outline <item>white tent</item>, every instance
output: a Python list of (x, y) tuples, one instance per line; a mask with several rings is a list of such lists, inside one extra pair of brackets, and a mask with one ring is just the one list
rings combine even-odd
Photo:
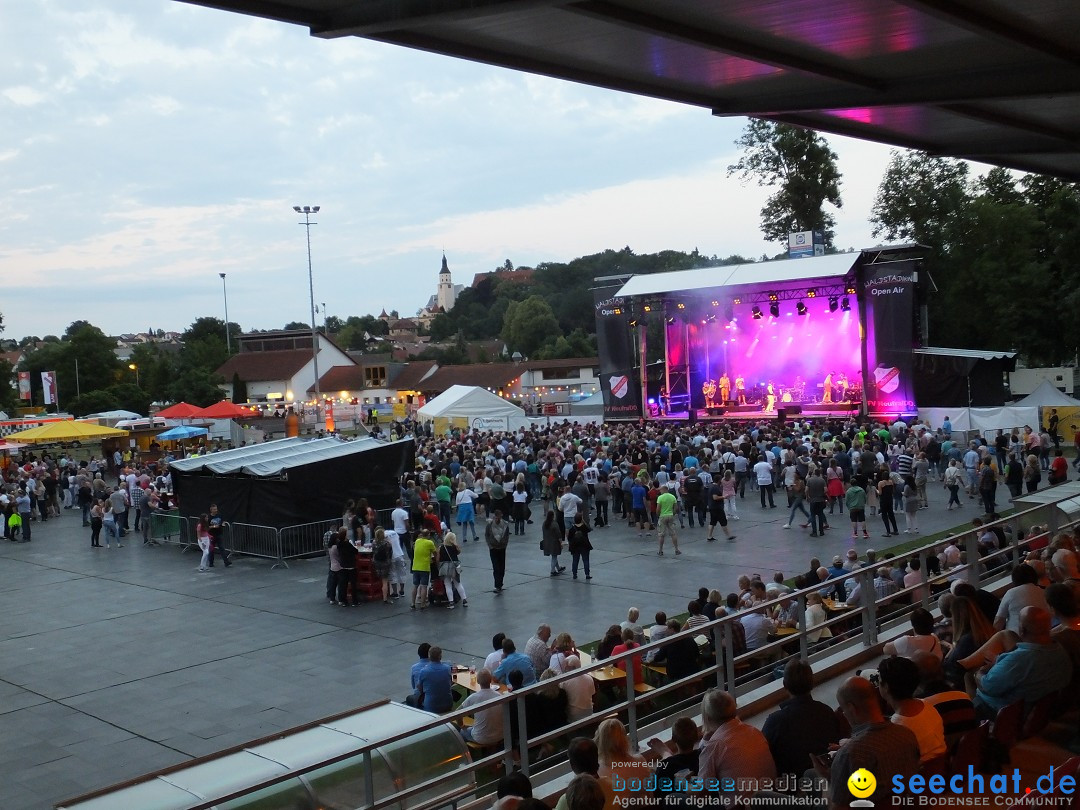
[(598, 424), (603, 422), (604, 416), (604, 408), (603, 395), (600, 391), (571, 404), (570, 409), (570, 420), (586, 424)]
[(1013, 404), (1017, 406), (1058, 407), (1080, 407), (1080, 401), (1062, 392), (1051, 384), (1048, 380), (1043, 380), (1032, 393)]
[(476, 386), (453, 385), (444, 392), (428, 402), (417, 411), (417, 417), (423, 422), (434, 421), (436, 433), (442, 433), (454, 427), (470, 430), (477, 429), (484, 431), (503, 430), (515, 430), (520, 427), (531, 427), (535, 422), (525, 415), (522, 409), (486, 389)]
[(942, 426), (945, 416), (949, 417), (953, 431), (957, 431), (996, 435), (997, 432), (1010, 432), (1015, 428), (1021, 428), (1027, 425), (1034, 427), (1039, 424), (1039, 408), (1034, 406), (1021, 406), (1017, 403), (1013, 406), (957, 408), (939, 407), (918, 409), (918, 419), (928, 422), (933, 429)]

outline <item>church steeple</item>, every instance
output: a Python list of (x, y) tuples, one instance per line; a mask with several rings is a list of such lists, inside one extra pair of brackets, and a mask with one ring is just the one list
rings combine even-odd
[(441, 268), (439, 274), (436, 299), (437, 304), (444, 312), (448, 312), (454, 307), (456, 295), (445, 253), (445, 251), (442, 256)]

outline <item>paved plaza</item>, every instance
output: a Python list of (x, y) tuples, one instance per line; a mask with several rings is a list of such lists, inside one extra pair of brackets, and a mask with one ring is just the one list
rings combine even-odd
[[(504, 593), (495, 596), (486, 545), (468, 542), (463, 553), (463, 582), (470, 596), (468, 609), (411, 611), (405, 601), (333, 608), (324, 600), (326, 558), (292, 562), (288, 569), (271, 570), (269, 561), (238, 557), (231, 568), (199, 574), (197, 553), (182, 553), (174, 546), (144, 546), (132, 535), (121, 549), (92, 549), (75, 510), (33, 528), (33, 543), (0, 545), (0, 612), (4, 622), (0, 649), (0, 808), (47, 808), (62, 799), (385, 697), (404, 698), (417, 644), (426, 640), (443, 646), (446, 660), (465, 663), (488, 655), (492, 633), (503, 630), (522, 646), (541, 620), (583, 642), (595, 640), (633, 604), (641, 609), (643, 623), (658, 609), (680, 614), (702, 585), (732, 591), (738, 574), (783, 572), (790, 577), (806, 570), (811, 555), (828, 562), (849, 547), (850, 529), (846, 514), (832, 517), (835, 529), (819, 540), (798, 529), (781, 530), (788, 514), (779, 495), (776, 509), (762, 511), (749, 491), (732, 526), (738, 539), (706, 543), (702, 528), (681, 531), (682, 556), (656, 556), (655, 535), (641, 539), (621, 522), (593, 532), (592, 582), (549, 576), (549, 563), (539, 550), (540, 520), (522, 537), (511, 536)], [(962, 512), (945, 512), (945, 495), (932, 488), (933, 507), (918, 514), (925, 535), (975, 517), (975, 501), (966, 501)], [(879, 519), (874, 518), (870, 540), (855, 547), (887, 548)]]

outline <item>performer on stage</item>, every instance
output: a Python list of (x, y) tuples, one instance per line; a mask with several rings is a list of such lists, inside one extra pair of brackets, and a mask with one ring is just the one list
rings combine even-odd
[(767, 385), (764, 411), (769, 412), (775, 411), (776, 399), (775, 389), (772, 381), (770, 380)]
[(725, 406), (730, 399), (731, 387), (731, 382), (726, 372), (724, 372), (719, 380), (719, 386), (721, 405)]
[(658, 398), (660, 407), (660, 413), (665, 416), (668, 415), (669, 409), (669, 397), (667, 387), (661, 387)]
[(717, 388), (716, 384), (713, 380), (707, 379), (702, 386), (702, 391), (704, 395), (706, 408), (710, 408), (715, 407), (714, 398)]
[(833, 388), (833, 373), (830, 371), (826, 376), (823, 382), (823, 390), (822, 403), (833, 403), (833, 398), (832, 394)]
[(742, 374), (737, 374), (734, 381), (735, 385), (737, 404), (740, 405), (746, 405), (747, 403), (745, 391), (745, 381)]
[(792, 401), (799, 402), (803, 401), (805, 394), (805, 383), (800, 376), (796, 376), (796, 377), (791, 389)]
[(847, 400), (847, 392), (849, 385), (849, 383), (845, 373), (841, 372), (837, 377), (836, 383), (837, 391), (836, 401), (843, 402)]

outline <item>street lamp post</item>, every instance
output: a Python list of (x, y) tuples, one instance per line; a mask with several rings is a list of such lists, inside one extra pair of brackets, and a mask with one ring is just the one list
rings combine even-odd
[(314, 295), (311, 251), (310, 228), (312, 224), (310, 216), (320, 211), (320, 206), (293, 206), (295, 212), (305, 216), (305, 220), (301, 223), (306, 229), (311, 318), (313, 363), (313, 368), (315, 380), (314, 384), (317, 407), (319, 406), (321, 398), (320, 381), (318, 367), (318, 335), (316, 325), (316, 312)]
[(219, 275), (223, 284), (224, 309), (225, 317), (225, 322), (227, 346), (227, 352), (231, 357), (231, 340), (227, 302), (226, 273), (222, 272)]
[(128, 368), (135, 372), (136, 380), (137, 387), (141, 388), (141, 385), (139, 377), (139, 372), (137, 364), (133, 363), (129, 363)]

